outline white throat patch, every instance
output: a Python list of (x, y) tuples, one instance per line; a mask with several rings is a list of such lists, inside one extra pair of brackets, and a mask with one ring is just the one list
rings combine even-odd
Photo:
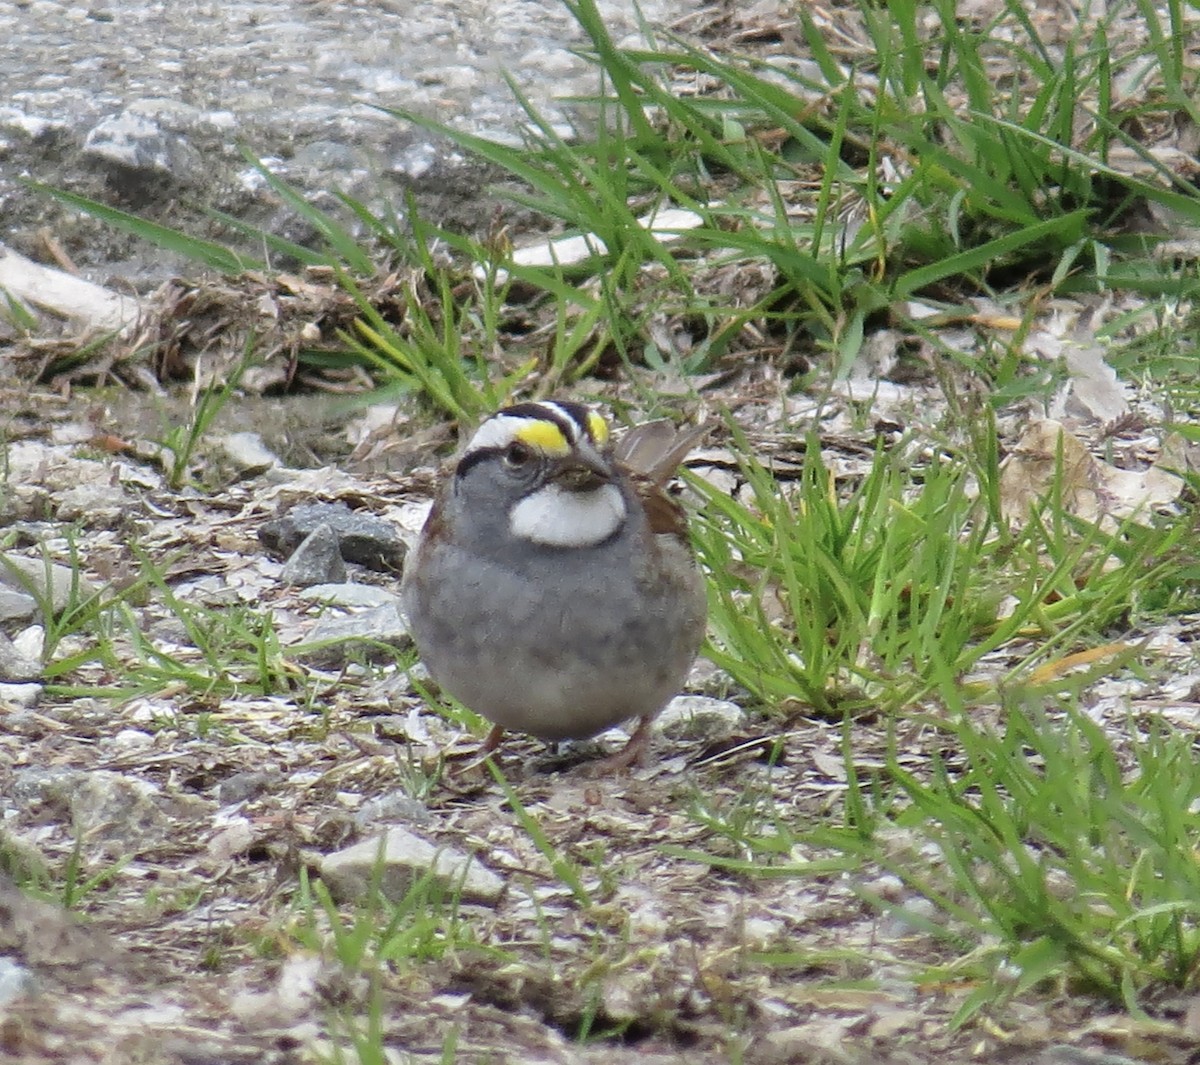
[(591, 546), (600, 543), (616, 532), (626, 517), (626, 505), (620, 490), (615, 484), (606, 484), (590, 491), (572, 492), (550, 483), (518, 502), (510, 511), (510, 530), (515, 536), (542, 545), (567, 548)]

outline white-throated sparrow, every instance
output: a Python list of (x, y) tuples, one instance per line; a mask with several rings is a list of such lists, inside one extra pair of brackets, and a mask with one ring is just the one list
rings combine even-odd
[(495, 749), (505, 728), (519, 730), (547, 740), (585, 738), (633, 717), (640, 720), (626, 747), (600, 765), (618, 769), (644, 754), (653, 718), (682, 684), (702, 639), (707, 615), (703, 581), (688, 547), (685, 512), (662, 488), (703, 429), (679, 434), (665, 421), (634, 427), (614, 445), (602, 416), (572, 402), (528, 402), (503, 409), (479, 426), (440, 492), (404, 572), (402, 595), (416, 647), (434, 679), (462, 703), (495, 723), (483, 751)]

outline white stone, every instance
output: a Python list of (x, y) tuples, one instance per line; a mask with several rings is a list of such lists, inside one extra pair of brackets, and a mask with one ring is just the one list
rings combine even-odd
[(733, 702), (698, 695), (681, 695), (671, 700), (657, 718), (655, 724), (657, 729), (672, 738), (710, 740), (728, 735), (740, 726), (744, 719), (744, 711)]
[(0, 706), (28, 709), (37, 704), (43, 690), (43, 685), (35, 683), (0, 683)]
[(464, 901), (495, 902), (503, 891), (505, 882), (476, 859), (450, 846), (438, 846), (404, 828), (394, 827), (385, 833), (325, 857), (320, 864), (320, 875), (338, 901), (352, 901), (365, 895), (377, 874), (376, 865), (382, 860), (383, 868), (377, 873), (381, 892), (392, 901), (401, 901), (417, 880), (431, 872), (447, 893), (460, 895)]

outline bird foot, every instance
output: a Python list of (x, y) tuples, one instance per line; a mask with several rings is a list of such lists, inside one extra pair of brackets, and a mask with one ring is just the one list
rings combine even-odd
[(586, 767), (587, 775), (599, 777), (626, 770), (634, 765), (646, 766), (653, 716), (642, 716), (625, 746), (613, 754), (592, 763)]
[(456, 766), (453, 771), (457, 775), (464, 775), (471, 774), (483, 767), (486, 761), (498, 747), (503, 737), (505, 731), (502, 726), (494, 725), (481, 745), (473, 751), (467, 750), (452, 756), (457, 758), (468, 757), (470, 760)]

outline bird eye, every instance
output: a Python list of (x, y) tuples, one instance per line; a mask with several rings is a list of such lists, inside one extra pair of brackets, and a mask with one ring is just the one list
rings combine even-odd
[(529, 447), (518, 442), (514, 442), (509, 444), (503, 453), (503, 460), (506, 466), (514, 470), (524, 468), (533, 458), (533, 452)]

